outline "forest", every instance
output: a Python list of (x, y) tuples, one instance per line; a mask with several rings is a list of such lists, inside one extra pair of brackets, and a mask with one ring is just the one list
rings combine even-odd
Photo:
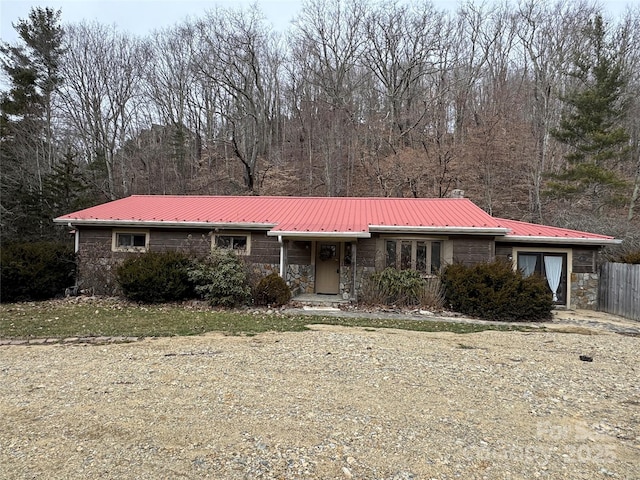
[(430, 1), (304, 0), (301, 12), (284, 32), (273, 29), (258, 5), (248, 8), (213, 9), (143, 37), (98, 22), (64, 23), (64, 11), (34, 7), (28, 17), (13, 22), (19, 41), (0, 45), (2, 80), (0, 128), (1, 180), (0, 212), (2, 241), (32, 241), (65, 236), (50, 220), (57, 215), (134, 194), (444, 197), (457, 189), (492, 215), (613, 235), (637, 244), (640, 234), (640, 6), (631, 7), (614, 19), (594, 2), (526, 0), (493, 3), (466, 1), (454, 11), (439, 11)]

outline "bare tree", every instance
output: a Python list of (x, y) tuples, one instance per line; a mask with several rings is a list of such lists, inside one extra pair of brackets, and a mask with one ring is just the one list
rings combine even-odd
[[(141, 106), (137, 102), (141, 99), (140, 84), (144, 67), (148, 57), (146, 49), (140, 40), (117, 31), (114, 27), (106, 27), (97, 23), (82, 23), (69, 26), (67, 33), (67, 52), (61, 69), (66, 82), (61, 92), (62, 106), (67, 121), (82, 143), (86, 160), (89, 164), (98, 163), (104, 166), (106, 173), (105, 195), (110, 199), (129, 194), (128, 176), (126, 159), (118, 156), (119, 149), (134, 129), (134, 111)], [(120, 167), (119, 176), (122, 184), (116, 185), (116, 167)]]
[(252, 193), (256, 187), (258, 160), (266, 154), (270, 140), (273, 100), (269, 97), (276, 91), (273, 87), (277, 77), (277, 67), (269, 70), (266, 66), (272, 56), (273, 39), (262, 14), (253, 6), (248, 11), (218, 9), (209, 13), (197, 26), (198, 37), (196, 61), (201, 74), (220, 90), (223, 95), (221, 108), (217, 113), (224, 120), (225, 133), (218, 138), (228, 143), (235, 156), (243, 165), (245, 187)]
[(364, 38), (362, 34), (362, 24), (366, 10), (363, 1), (343, 2), (336, 0), (305, 1), (303, 13), (296, 19), (291, 36), (292, 59), (306, 84), (303, 91), (308, 99), (304, 106), (310, 110), (301, 112), (307, 119), (305, 128), (312, 131), (310, 154), (319, 160), (315, 165), (321, 169), (321, 174), (316, 176), (318, 182), (313, 188), (323, 187), (324, 194), (331, 196), (348, 194), (353, 178), (357, 141), (356, 128), (359, 121), (356, 99), (364, 68), (360, 68)]

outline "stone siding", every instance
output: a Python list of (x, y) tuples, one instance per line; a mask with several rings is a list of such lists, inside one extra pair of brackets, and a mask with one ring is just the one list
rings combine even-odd
[(596, 273), (574, 273), (571, 274), (571, 303), (570, 308), (575, 309), (584, 309), (597, 310), (598, 295), (599, 275)]
[[(290, 288), (293, 296), (305, 293), (313, 293), (314, 289), (314, 270), (312, 265), (287, 265), (286, 282)], [(249, 267), (249, 271), (253, 281), (256, 285), (261, 279), (273, 273), (279, 274), (279, 264), (259, 263), (251, 263)]]

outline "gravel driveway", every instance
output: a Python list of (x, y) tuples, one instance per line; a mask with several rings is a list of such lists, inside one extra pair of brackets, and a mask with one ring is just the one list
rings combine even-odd
[[(248, 479), (260, 478), (377, 479), (555, 479), (640, 478), (640, 392), (638, 358), (639, 338), (609, 333), (590, 335), (547, 332), (517, 333), (486, 332), (465, 335), (315, 326), (311, 332), (262, 334), (254, 337), (227, 337), (217, 334), (149, 340), (129, 344), (0, 346), (0, 478), (109, 478), (166, 479), (183, 478)], [(579, 355), (591, 356), (592, 362), (580, 361)]]

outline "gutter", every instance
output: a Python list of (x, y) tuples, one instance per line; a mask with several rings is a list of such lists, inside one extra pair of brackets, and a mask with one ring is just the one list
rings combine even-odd
[(370, 231), (374, 231), (380, 233), (421, 233), (444, 234), (469, 234), (484, 235), (503, 236), (508, 234), (509, 229), (500, 227), (467, 227), (445, 226), (397, 226), (375, 225), (369, 225)]
[(327, 238), (344, 239), (371, 238), (371, 234), (368, 232), (355, 232), (351, 231), (347, 232), (301, 231), (279, 231), (271, 230), (267, 232), (267, 236), (289, 237), (308, 238)]
[(249, 230), (268, 230), (275, 227), (277, 224), (245, 223), (215, 222), (195, 221), (197, 222), (163, 221), (147, 221), (125, 220), (108, 220), (94, 219), (90, 220), (82, 219), (71, 219), (57, 218), (52, 221), (57, 224), (65, 224), (70, 227), (79, 226), (94, 226), (109, 227), (132, 228), (151, 227), (168, 228), (207, 228), (211, 229), (216, 228), (238, 229)]
[(592, 245), (596, 246), (601, 245), (618, 245), (622, 244), (622, 240), (612, 238), (608, 239), (583, 238), (569, 237), (554, 237), (532, 236), (506, 236), (495, 240), (499, 242), (536, 243), (566, 244), (573, 245)]

